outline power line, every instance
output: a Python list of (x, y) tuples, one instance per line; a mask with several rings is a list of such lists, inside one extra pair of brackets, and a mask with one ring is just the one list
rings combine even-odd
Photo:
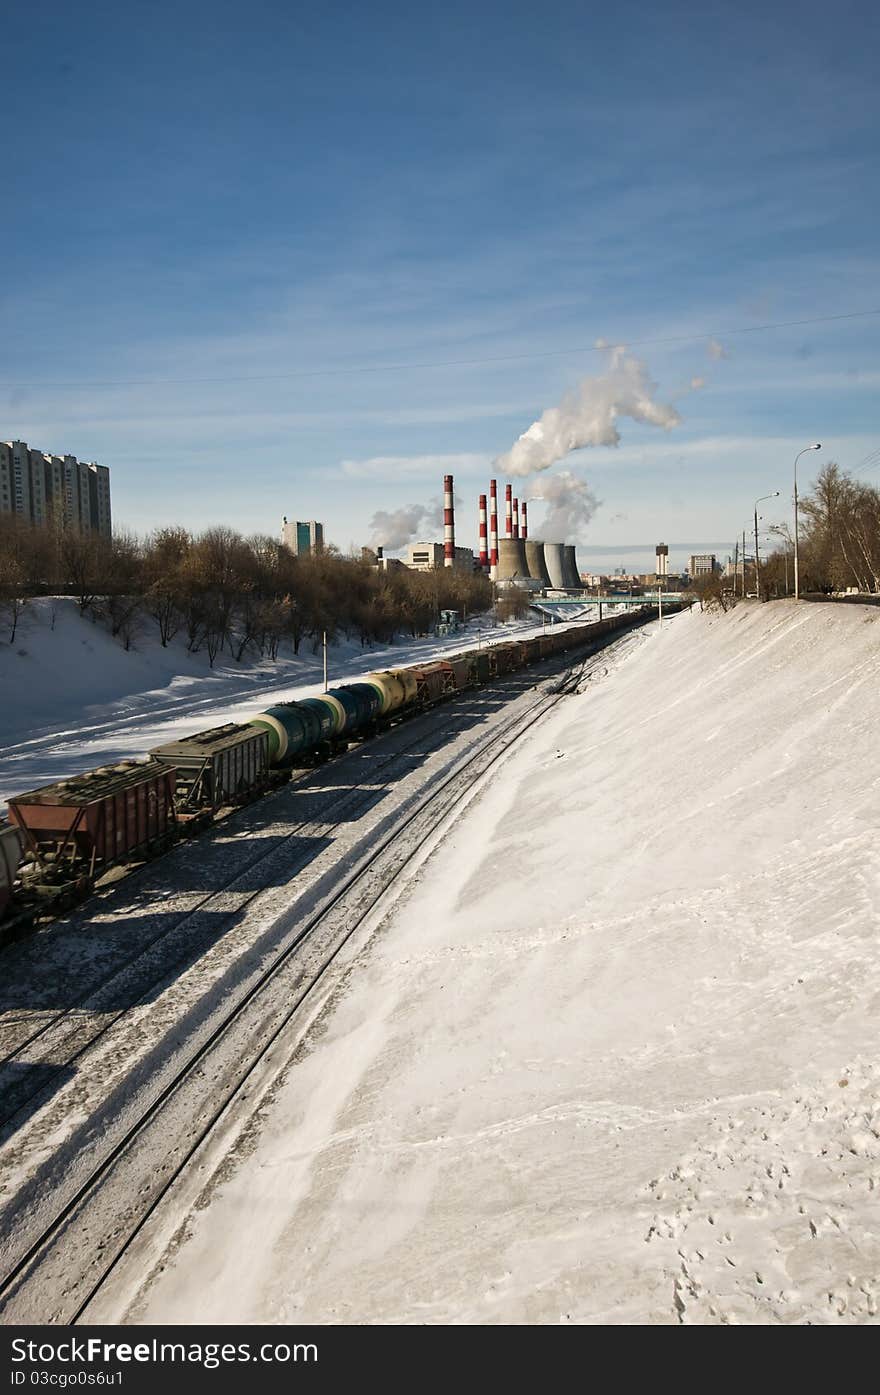
[(866, 471), (880, 467), (880, 446), (871, 451), (857, 464), (851, 468), (855, 471)]
[[(429, 361), (301, 370), (278, 374), (156, 379), (110, 380), (80, 380), (9, 382), (1, 384), (5, 389), (100, 388), (149, 386), (203, 385), (232, 383), (253, 383), (414, 371), (453, 367), (466, 367), (595, 353), (615, 346), (610, 340), (600, 344), (519, 354), (462, 359)], [(863, 311), (667, 337), (622, 340), (624, 347), (642, 347), (715, 340), (785, 328), (808, 326), (880, 315), (880, 308)]]

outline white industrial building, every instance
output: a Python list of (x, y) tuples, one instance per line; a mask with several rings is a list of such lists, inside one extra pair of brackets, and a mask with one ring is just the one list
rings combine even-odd
[[(405, 560), (407, 567), (415, 570), (428, 571), (444, 567), (444, 544), (433, 543), (413, 543), (408, 546)], [(455, 546), (454, 551), (454, 560), (453, 565), (456, 570), (471, 572), (474, 568), (474, 554), (472, 549)]]

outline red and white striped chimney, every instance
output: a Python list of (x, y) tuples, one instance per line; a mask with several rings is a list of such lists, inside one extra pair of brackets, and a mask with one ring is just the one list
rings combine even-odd
[(444, 567), (450, 568), (454, 566), (455, 549), (453, 476), (448, 474), (444, 478)]
[(505, 489), (506, 535), (508, 539), (512, 538), (512, 484), (506, 484)]
[(490, 575), (494, 579), (498, 563), (498, 530), (497, 507), (497, 483), (496, 479), (490, 479)]
[(514, 538), (518, 539), (520, 535), (519, 520), (519, 500), (515, 497), (513, 500), (513, 534)]
[(479, 564), (482, 570), (489, 566), (487, 534), (487, 499), (485, 494), (480, 494), (479, 499)]
[(521, 526), (520, 530), (522, 539), (527, 540), (528, 534), (527, 511), (527, 501), (523, 500), (521, 506)]

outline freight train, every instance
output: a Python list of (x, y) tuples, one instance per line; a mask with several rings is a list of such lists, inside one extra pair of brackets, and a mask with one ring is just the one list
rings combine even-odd
[(157, 856), (181, 838), (193, 835), (225, 810), (252, 800), (289, 778), (292, 769), (323, 761), (406, 717), (427, 710), (457, 693), (590, 643), (648, 618), (643, 612), (552, 631), (533, 638), (509, 641), (423, 664), (379, 671), (315, 697), (273, 705), (243, 724), (227, 724), (153, 748), (141, 758), (101, 767), (9, 799), (9, 822), (0, 824), (0, 944), (25, 932), (39, 919), (68, 909), (91, 893), (96, 879), (112, 867)]

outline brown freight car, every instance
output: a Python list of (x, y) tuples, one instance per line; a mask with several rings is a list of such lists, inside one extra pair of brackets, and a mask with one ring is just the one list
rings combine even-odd
[(472, 666), (468, 655), (453, 655), (449, 659), (441, 661), (450, 671), (454, 690), (460, 691), (470, 686), (472, 679)]
[(147, 856), (169, 845), (177, 829), (174, 802), (176, 772), (152, 758), (146, 762), (126, 761), (111, 767), (103, 767), (12, 798), (9, 802), (9, 819), (23, 830), (26, 848), (41, 866), (57, 865), (68, 871), (93, 875), (96, 870), (134, 857)]
[(411, 672), (415, 675), (417, 687), (417, 701), (423, 704), (436, 702), (448, 694), (455, 692), (454, 676), (451, 667), (448, 663), (440, 661), (428, 664), (418, 668), (411, 668)]

